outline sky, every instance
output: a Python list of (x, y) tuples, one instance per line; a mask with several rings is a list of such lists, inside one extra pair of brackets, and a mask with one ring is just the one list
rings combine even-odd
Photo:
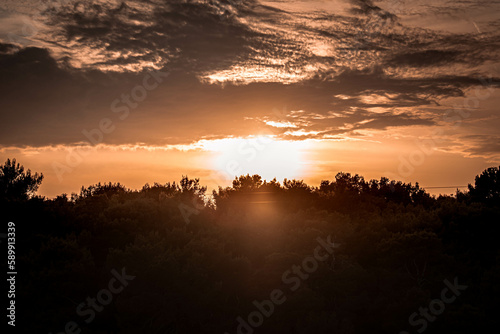
[(146, 183), (178, 181), (185, 174), (212, 188), (229, 185), (236, 174), (260, 174), (266, 179), (302, 179), (315, 187), (322, 180), (332, 180), (339, 171), (363, 175), (367, 180), (385, 178), (418, 183), (432, 193), (455, 193), (452, 187), (468, 185), (484, 168), (500, 165), (500, 63), (500, 1), (388, 0), (261, 1), (253, 0), (138, 0), (127, 1), (3, 0), (0, 4), (0, 159), (14, 158), (30, 170), (44, 173), (45, 178), (38, 194), (51, 197), (99, 182), (120, 182), (130, 188), (139, 189)]

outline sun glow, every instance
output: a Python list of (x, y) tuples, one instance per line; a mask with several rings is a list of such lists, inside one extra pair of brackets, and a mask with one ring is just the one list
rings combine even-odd
[(278, 128), (295, 128), (298, 126), (290, 122), (280, 122), (270, 121), (266, 121), (265, 123), (270, 126)]
[(271, 136), (252, 136), (245, 138), (229, 138), (206, 141), (202, 142), (202, 147), (207, 150), (213, 151), (216, 155), (213, 161), (213, 168), (223, 175), (228, 179), (232, 179), (236, 176), (244, 174), (259, 174), (265, 179), (269, 180), (275, 178), (281, 180), (284, 178), (299, 178), (305, 171), (304, 155), (310, 143), (306, 141), (291, 141), (279, 140)]

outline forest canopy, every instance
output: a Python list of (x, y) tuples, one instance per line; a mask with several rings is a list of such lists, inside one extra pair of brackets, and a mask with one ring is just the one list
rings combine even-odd
[[(26, 170), (13, 159), (6, 162), (0, 169), (0, 203), (5, 219), (16, 223), (18, 239), (18, 291), (19, 323), (31, 332), (64, 333), (66, 323), (73, 320), (84, 333), (251, 333), (398, 333), (402, 332), (453, 333), (481, 332), (498, 325), (499, 267), (500, 197), (499, 167), (489, 168), (475, 178), (475, 184), (453, 196), (432, 196), (419, 186), (385, 178), (367, 181), (361, 176), (343, 172), (313, 188), (300, 180), (264, 180), (258, 175), (243, 175), (235, 178), (231, 186), (208, 192), (199, 180), (185, 176), (178, 182), (146, 184), (141, 190), (131, 190), (119, 183), (101, 183), (82, 188), (78, 194), (63, 194), (53, 199), (37, 196), (35, 192), (43, 179), (43, 175)], [(105, 288), (114, 274), (122, 269), (135, 278), (88, 322), (75, 311), (79, 305)], [(441, 291), (452, 282), (467, 287), (437, 315), (426, 317), (421, 310), (440, 297)], [(248, 317), (269, 299), (272, 291), (282, 291), (281, 299), (256, 327)], [(326, 239), (332, 242), (331, 254), (321, 247), (321, 260), (306, 274), (307, 262)], [(293, 282), (297, 289), (291, 290), (287, 282)]]

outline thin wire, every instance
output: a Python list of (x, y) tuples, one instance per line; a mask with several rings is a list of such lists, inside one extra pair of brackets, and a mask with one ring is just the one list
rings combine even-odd
[(465, 188), (469, 186), (445, 186), (441, 187), (437, 186), (433, 186), (431, 187), (423, 187), (421, 188), (433, 189), (437, 189), (454, 188)]

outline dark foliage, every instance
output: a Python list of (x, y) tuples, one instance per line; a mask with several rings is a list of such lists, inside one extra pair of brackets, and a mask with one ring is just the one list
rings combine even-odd
[[(424, 327), (409, 324), (409, 316), (441, 296), (445, 279), (469, 286), (441, 314), (427, 324), (426, 333), (461, 333), (482, 332), (498, 327), (498, 308), (500, 268), (499, 244), (495, 240), (500, 231), (499, 168), (490, 168), (482, 173), (468, 192), (434, 198), (417, 185), (383, 179), (366, 181), (359, 175), (338, 173), (333, 181), (323, 181), (319, 187), (312, 187), (299, 180), (266, 181), (256, 174), (237, 177), (230, 188), (220, 188), (209, 197), (199, 180), (185, 177), (178, 183), (146, 185), (139, 191), (130, 190), (119, 184), (97, 184), (81, 190), (80, 194), (47, 199), (32, 196), (42, 177), (26, 172), (14, 160), (3, 167), (1, 208), (5, 218), (16, 223), (18, 243), (18, 323), (25, 333), (62, 333), (68, 321), (75, 321), (84, 333), (238, 333), (238, 317), (245, 319), (257, 309), (252, 302), (270, 298), (271, 291), (281, 288), (287, 299), (253, 332), (258, 333), (398, 333), (405, 330), (413, 334)], [(77, 306), (107, 288), (114, 269), (120, 273), (122, 267), (135, 278), (88, 323), (76, 312)], [(282, 277), (293, 265), (302, 265), (318, 246), (317, 237), (327, 240), (328, 235), (339, 245), (334, 252), (314, 269), (294, 292)]]
[(35, 194), (43, 179), (43, 175), (36, 173), (32, 175), (30, 170), (25, 171), (23, 166), (16, 162), (16, 159), (10, 160), (8, 158), (4, 165), (0, 167), (0, 198), (14, 200), (25, 200)]

